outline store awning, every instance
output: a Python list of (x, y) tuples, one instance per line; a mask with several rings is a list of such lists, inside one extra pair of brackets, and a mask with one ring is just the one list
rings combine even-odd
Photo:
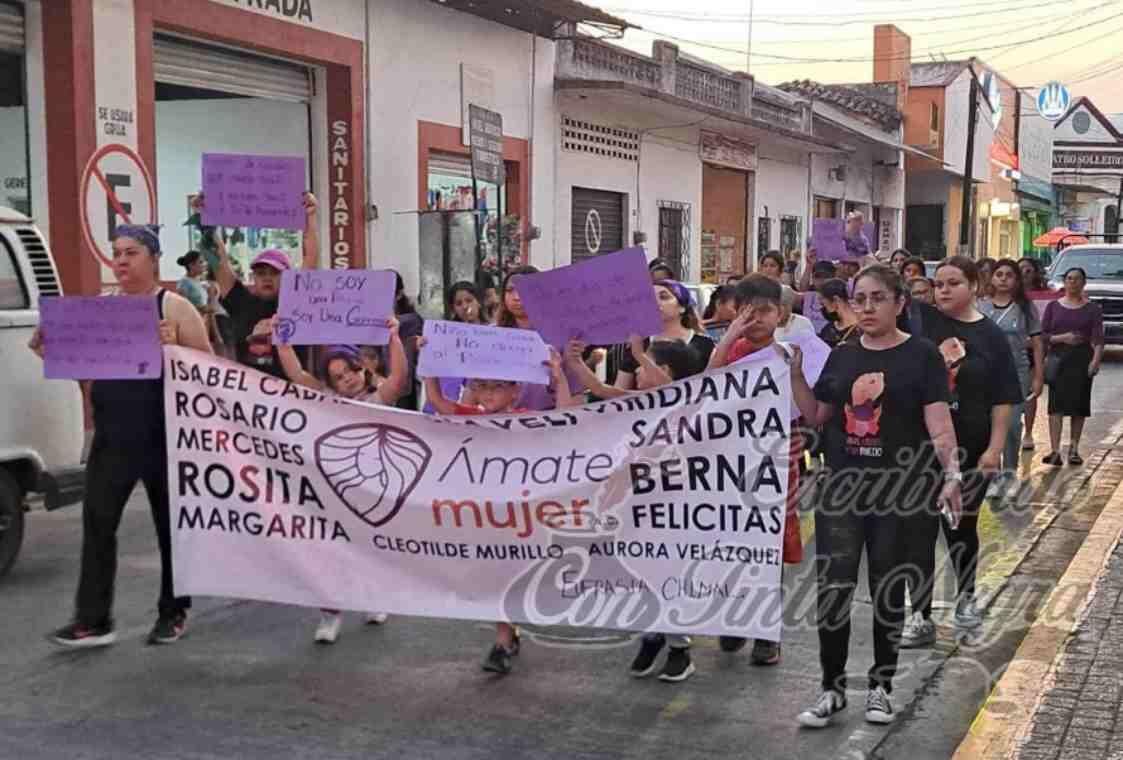
[(583, 97), (611, 95), (613, 108), (626, 109), (635, 113), (651, 113), (653, 121), (719, 131), (728, 136), (758, 143), (763, 140), (799, 151), (826, 154), (851, 154), (854, 149), (816, 136), (783, 127), (761, 119), (733, 114), (729, 111), (706, 105), (662, 91), (627, 82), (572, 78), (556, 78), (555, 89)]
[(936, 156), (925, 151), (902, 143), (881, 131), (875, 127), (863, 124), (856, 119), (846, 118), (836, 108), (816, 100), (812, 106), (816, 117), (825, 120), (835, 127), (855, 135), (893, 149), (902, 151), (931, 161), (944, 166), (950, 166)]
[(568, 36), (568, 27), (579, 24), (599, 28), (607, 37), (620, 38), (626, 29), (635, 26), (601, 10), (573, 0), (430, 0), (439, 5), (467, 13), (552, 40)]

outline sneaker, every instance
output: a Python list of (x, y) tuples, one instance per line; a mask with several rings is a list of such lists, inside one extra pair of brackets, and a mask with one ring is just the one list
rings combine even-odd
[(370, 612), (366, 618), (366, 623), (369, 625), (383, 625), (388, 619), (388, 614), (383, 612)]
[(175, 643), (184, 635), (186, 628), (186, 614), (182, 612), (170, 617), (161, 615), (148, 636), (147, 643), (153, 645), (161, 645)]
[(1001, 479), (997, 477), (992, 479), (987, 488), (985, 496), (986, 500), (996, 500), (1003, 492)]
[(745, 647), (748, 640), (747, 638), (731, 636), (719, 636), (719, 646), (722, 651), (731, 653), (739, 651)]
[(512, 667), (510, 651), (498, 644), (494, 644), (481, 667), (485, 671), (505, 675), (511, 672)]
[(835, 715), (846, 708), (847, 702), (845, 695), (833, 690), (828, 690), (823, 692), (813, 707), (801, 712), (798, 716), (798, 722), (805, 727), (814, 728), (823, 728), (831, 723)]
[(778, 664), (781, 658), (781, 646), (779, 642), (775, 642), (758, 639), (755, 640), (753, 649), (751, 655), (751, 661), (753, 665), (760, 666), (770, 666)]
[(61, 628), (47, 635), (48, 640), (57, 645), (70, 648), (91, 648), (108, 646), (116, 642), (116, 634), (111, 624), (90, 627), (75, 622)]
[(905, 625), (899, 643), (899, 648), (904, 649), (921, 648), (933, 645), (936, 640), (936, 625), (931, 619), (925, 619), (920, 612), (915, 612)]
[(650, 675), (656, 670), (656, 662), (658, 655), (665, 645), (665, 636), (661, 634), (642, 636), (640, 649), (630, 666), (630, 674), (636, 678), (642, 678)]
[(957, 604), (955, 615), (955, 624), (958, 629), (974, 629), (982, 626), (982, 615), (977, 606), (974, 594), (962, 594)]
[(315, 631), (314, 638), (314, 642), (322, 644), (334, 644), (338, 637), (341, 627), (342, 621), (342, 617), (341, 613), (330, 613), (324, 612)]
[(660, 681), (671, 682), (681, 682), (687, 679), (696, 671), (691, 659), (689, 649), (684, 647), (671, 647), (662, 670), (658, 677)]
[(880, 685), (871, 689), (867, 695), (865, 711), (866, 722), (883, 725), (892, 723), (894, 719), (894, 713), (888, 693)]

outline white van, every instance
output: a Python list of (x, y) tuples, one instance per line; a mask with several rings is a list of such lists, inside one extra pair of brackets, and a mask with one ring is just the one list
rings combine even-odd
[(39, 296), (62, 295), (58, 273), (40, 232), (31, 219), (10, 208), (0, 207), (0, 577), (13, 566), (23, 539), (25, 513), (32, 497), (41, 495), (43, 504), (48, 511), (81, 501), (84, 488), (84, 472), (80, 464), (84, 439), (84, 424), (81, 392), (76, 381), (45, 381), (42, 362), (26, 347), (39, 321)]

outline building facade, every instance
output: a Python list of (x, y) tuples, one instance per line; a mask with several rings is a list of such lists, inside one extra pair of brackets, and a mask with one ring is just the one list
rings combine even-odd
[(1123, 132), (1087, 98), (1079, 98), (1055, 125), (1052, 158), (1053, 182), (1059, 193), (1059, 214), (1064, 225), (1077, 232), (1114, 236), (1123, 190)]

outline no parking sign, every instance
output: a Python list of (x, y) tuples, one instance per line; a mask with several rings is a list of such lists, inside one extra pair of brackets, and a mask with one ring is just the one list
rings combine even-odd
[(106, 266), (111, 266), (112, 254), (110, 235), (118, 224), (156, 224), (156, 197), (151, 177), (142, 160), (132, 148), (121, 144), (107, 144), (98, 149), (91, 157), (84, 170), (81, 181), (82, 232), (85, 242)]

